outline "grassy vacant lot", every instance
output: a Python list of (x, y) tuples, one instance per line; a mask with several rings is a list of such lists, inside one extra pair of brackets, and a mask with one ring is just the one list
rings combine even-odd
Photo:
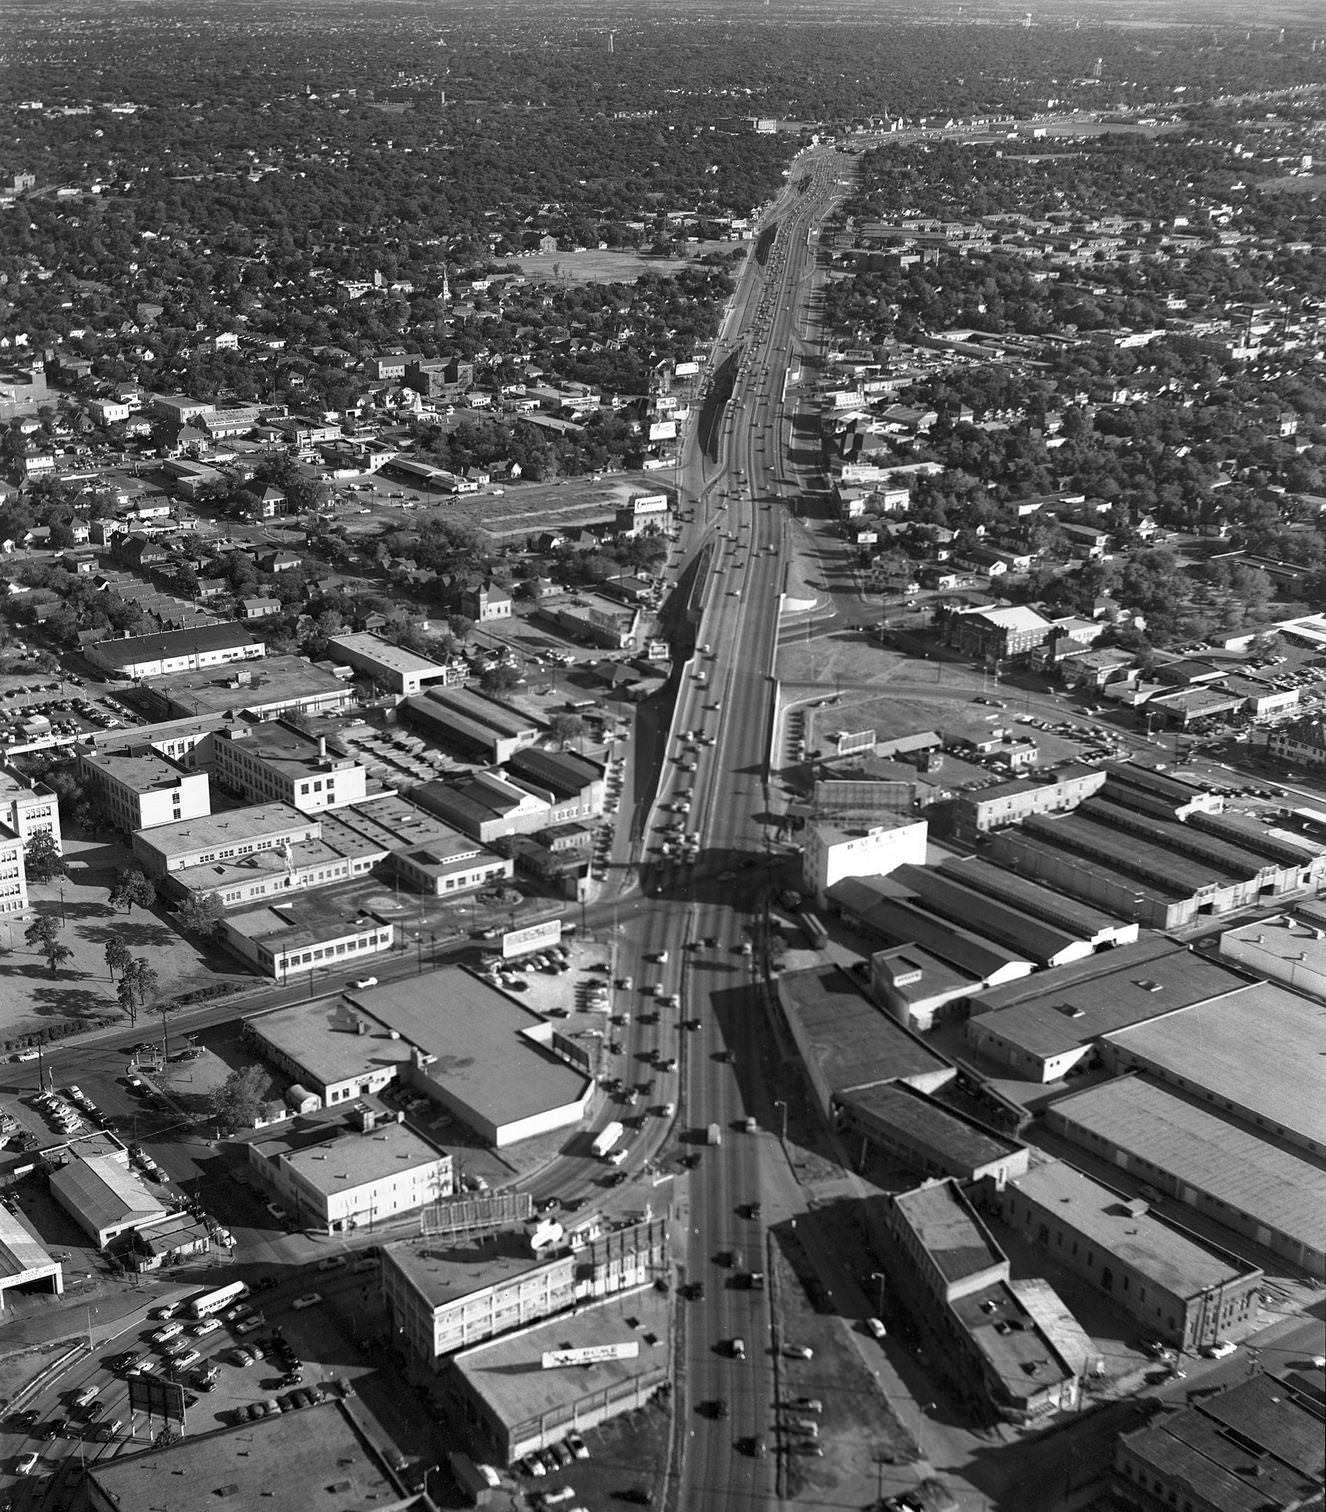
[[(128, 850), (66, 836), (64, 850), (71, 874), (62, 891), (58, 883), (31, 886), (29, 917), (0, 922), (0, 1041), (39, 1031), (58, 1021), (91, 1021), (102, 1015), (118, 1018), (121, 1012), (103, 954), (112, 935), (121, 938), (135, 958), (146, 958), (158, 975), (163, 996), (214, 981), (249, 980), (248, 975), (220, 951), (205, 953), (195, 941), (182, 938), (157, 912), (135, 908), (131, 916), (111, 908), (107, 899), (119, 867), (135, 864)], [(25, 930), (35, 917), (45, 914), (61, 922), (60, 941), (74, 952), (52, 977), (45, 960), (24, 941)]]

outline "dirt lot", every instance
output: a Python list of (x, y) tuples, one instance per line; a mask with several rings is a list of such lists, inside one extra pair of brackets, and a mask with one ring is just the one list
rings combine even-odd
[[(783, 1357), (778, 1362), (778, 1395), (782, 1403), (803, 1397), (821, 1401), (819, 1445), (823, 1456), (787, 1452), (780, 1462), (780, 1479), (786, 1497), (834, 1507), (875, 1480), (877, 1459), (907, 1463), (915, 1457), (915, 1446), (890, 1409), (876, 1378), (869, 1374), (839, 1326), (826, 1327), (814, 1303), (820, 1288), (810, 1263), (795, 1234), (783, 1230), (770, 1236), (770, 1286), (778, 1324), (778, 1336), (785, 1345), (815, 1339), (813, 1360)], [(806, 1439), (791, 1432), (778, 1434), (780, 1450)]]
[(659, 492), (672, 483), (672, 473), (623, 472), (547, 483), (505, 483), (501, 490), (457, 495), (430, 492), (384, 477), (372, 480), (372, 490), (353, 493), (340, 501), (337, 517), (351, 535), (374, 534), (386, 525), (404, 530), (417, 529), (437, 510), (449, 521), (499, 537), (509, 534), (531, 535), (595, 518), (610, 517), (634, 494)]
[(645, 273), (654, 272), (665, 276), (692, 265), (698, 256), (713, 252), (725, 253), (744, 251), (744, 244), (720, 241), (707, 241), (699, 244), (693, 257), (683, 258), (654, 257), (636, 252), (601, 249), (529, 255), (516, 259), (527, 278), (572, 282), (633, 282)]

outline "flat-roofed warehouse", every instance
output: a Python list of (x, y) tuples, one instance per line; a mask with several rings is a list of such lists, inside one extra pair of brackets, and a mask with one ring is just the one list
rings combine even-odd
[(1198, 1242), (1191, 1234), (1147, 1209), (1146, 1202), (1132, 1200), (1061, 1161), (1042, 1159), (998, 1189), (985, 1188), (984, 1196), (1005, 1222), (1064, 1266), (1082, 1276), (1154, 1334), (1181, 1349), (1193, 1351), (1224, 1338), (1228, 1330), (1254, 1319), (1263, 1272)]
[(1217, 962), (1157, 935), (1004, 987), (995, 988), (974, 999), (964, 1035), (973, 1049), (1030, 1080), (1048, 1084), (1100, 1062), (1105, 1035), (1246, 986), (1245, 979)]
[(419, 1050), (403, 1075), (408, 1084), (442, 1104), (497, 1148), (581, 1122), (596, 1084), (586, 1065), (583, 1069), (561, 1055), (567, 1043), (552, 1023), (521, 1007), (465, 970), (446, 969), (352, 994), (365, 1011)]
[(642, 1406), (670, 1380), (670, 1298), (651, 1287), (612, 1298), (466, 1350), (453, 1357), (452, 1387), (465, 1413), (504, 1464)]
[(536, 716), (524, 714), (509, 705), (465, 688), (434, 688), (424, 695), (404, 699), (400, 713), (407, 723), (423, 730), (440, 743), (495, 764), (507, 761), (518, 751), (535, 743), (543, 732), (544, 722)]
[(211, 622), (186, 628), (104, 640), (84, 647), (82, 652), (90, 662), (114, 676), (133, 679), (160, 676), (229, 663), (262, 658), (266, 644), (238, 622)]
[(217, 1508), (252, 1509), (267, 1507), (280, 1512), (363, 1512), (366, 1507), (393, 1512), (415, 1505), (413, 1498), (403, 1499), (383, 1465), (380, 1451), (364, 1434), (345, 1405), (333, 1399), (294, 1413), (275, 1413), (231, 1431), (191, 1433), (149, 1452), (89, 1460), (84, 1483), (90, 1512), (144, 1512), (148, 1508), (169, 1507), (170, 1512), (217, 1512)]
[(1134, 1074), (1060, 1098), (1045, 1110), (1045, 1126), (1092, 1156), (1134, 1176), (1137, 1180), (1316, 1275), (1326, 1269), (1326, 1170), (1302, 1155), (1223, 1118), (1181, 1094)]
[(295, 1082), (317, 1092), (329, 1107), (352, 1097), (374, 1094), (396, 1079), (446, 1107), (491, 1144), (500, 1147), (581, 1121), (595, 1084), (587, 1071), (554, 1053), (561, 1040), (548, 1021), (522, 1008), (466, 970), (445, 968), (400, 982), (347, 993), (338, 1001), (299, 1004), (248, 1020), (245, 1032)]
[(417, 694), (425, 685), (446, 680), (448, 673), (445, 667), (369, 632), (359, 632), (329, 638), (329, 648), (357, 670), (377, 679), (394, 692), (403, 695)]
[(851, 1146), (859, 1140), (882, 1148), (894, 1163), (900, 1161), (923, 1173), (972, 1180), (987, 1177), (999, 1184), (1027, 1170), (1030, 1150), (1020, 1141), (987, 1128), (971, 1117), (930, 1097), (904, 1082), (898, 1081), (843, 1092), (838, 1098), (842, 1127)]
[(1319, 1158), (1326, 1157), (1326, 1087), (1317, 1052), (1322, 1047), (1322, 1006), (1272, 983), (1254, 983), (1222, 996), (1196, 1002), (1164, 1016), (1117, 1030), (1105, 1037), (1102, 1053), (1107, 1065), (1114, 1071), (1138, 1070), (1202, 1100)]
[[(300, 657), (282, 654), (263, 657), (260, 661), (183, 672), (157, 677), (143, 687), (149, 706), (167, 719), (248, 714), (263, 719), (284, 713), (327, 714), (349, 709), (356, 695), (350, 681)], [(140, 739), (142, 731), (115, 732), (119, 738)]]
[(783, 973), (777, 980), (779, 1006), (822, 1115), (830, 1119), (839, 1096), (848, 1090), (901, 1080), (932, 1093), (957, 1075), (953, 1064), (866, 998), (846, 974), (835, 967), (817, 967), (809, 970)]

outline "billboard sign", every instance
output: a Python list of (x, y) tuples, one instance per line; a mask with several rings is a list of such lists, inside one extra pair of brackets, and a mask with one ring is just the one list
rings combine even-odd
[(850, 753), (874, 748), (877, 741), (877, 735), (875, 729), (871, 728), (866, 730), (849, 732), (845, 731), (838, 732), (834, 735), (835, 753), (840, 756)]
[(664, 440), (676, 439), (677, 433), (677, 426), (674, 420), (658, 421), (649, 424), (648, 439), (652, 443)]
[(554, 919), (502, 934), (502, 957), (507, 960), (528, 954), (559, 943), (561, 939), (562, 923), (561, 919)]
[(150, 1416), (172, 1421), (184, 1426), (186, 1419), (184, 1383), (160, 1378), (154, 1375), (133, 1375), (128, 1378), (130, 1412), (143, 1412)]
[(542, 1369), (550, 1369), (637, 1358), (641, 1349), (638, 1340), (621, 1343), (559, 1350), (542, 1353)]
[(687, 377), (699, 375), (699, 364), (695, 361), (683, 361), (676, 363), (673, 374), (678, 377)]
[(421, 1227), (423, 1233), (431, 1236), (464, 1234), (509, 1226), (529, 1219), (533, 1214), (533, 1199), (527, 1191), (468, 1196), (438, 1201), (422, 1212)]
[(631, 500), (632, 511), (636, 516), (668, 511), (669, 505), (669, 497), (667, 493), (634, 495)]

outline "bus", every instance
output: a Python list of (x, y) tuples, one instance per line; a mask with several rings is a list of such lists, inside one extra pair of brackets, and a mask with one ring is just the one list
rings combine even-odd
[(191, 1300), (188, 1305), (191, 1315), (196, 1319), (202, 1319), (220, 1312), (227, 1307), (238, 1302), (248, 1295), (249, 1287), (243, 1281), (236, 1281), (215, 1290), (203, 1293)]

